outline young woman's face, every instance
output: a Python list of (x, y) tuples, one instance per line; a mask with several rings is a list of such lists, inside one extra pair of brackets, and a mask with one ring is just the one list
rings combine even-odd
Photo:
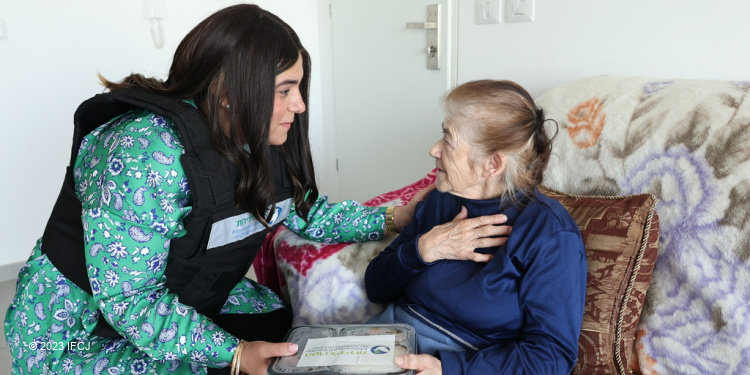
[(276, 76), (274, 98), (274, 107), (269, 130), (269, 144), (277, 146), (283, 144), (287, 139), (287, 134), (295, 118), (295, 114), (302, 114), (306, 109), (300, 89), (300, 84), (304, 77), (304, 72), (302, 59), (300, 56), (297, 61), (293, 66)]

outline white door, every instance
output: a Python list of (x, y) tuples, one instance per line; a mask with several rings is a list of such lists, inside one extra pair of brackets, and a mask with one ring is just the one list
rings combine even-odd
[[(455, 0), (331, 0), (333, 71), (339, 196), (363, 202), (380, 194), (403, 187), (421, 178), (434, 168), (434, 161), (428, 154), (429, 149), (441, 135), (442, 111), (439, 99), (455, 82), (455, 41), (456, 19)], [(406, 22), (426, 22), (428, 4), (440, 4), (440, 70), (427, 70), (426, 29), (407, 29)]]

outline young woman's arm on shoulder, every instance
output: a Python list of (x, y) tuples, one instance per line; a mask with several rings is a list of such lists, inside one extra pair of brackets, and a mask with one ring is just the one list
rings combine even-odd
[[(365, 206), (355, 201), (349, 200), (338, 203), (328, 203), (328, 196), (319, 196), (312, 208), (307, 222), (298, 216), (294, 210), (286, 220), (284, 225), (304, 238), (319, 242), (337, 243), (342, 242), (360, 242), (383, 239), (387, 235), (385, 225), (385, 215), (386, 207), (371, 207)], [(416, 205), (424, 200), (428, 193), (435, 189), (434, 185), (429, 185), (421, 191), (417, 192), (407, 205), (396, 207), (394, 214), (394, 222), (396, 229), (400, 231), (410, 223), (415, 213)]]
[(319, 196), (310, 210), (307, 222), (298, 216), (295, 209), (283, 223), (287, 227), (307, 240), (330, 243), (351, 242), (360, 242), (383, 239), (385, 230), (385, 213), (386, 207), (369, 207), (352, 200), (329, 204), (327, 196)]

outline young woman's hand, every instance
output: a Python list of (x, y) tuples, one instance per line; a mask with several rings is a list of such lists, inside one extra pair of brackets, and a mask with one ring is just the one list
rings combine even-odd
[(416, 375), (442, 375), (442, 362), (433, 356), (425, 354), (408, 354), (406, 355), (401, 355), (396, 358), (396, 364), (400, 367), (406, 369), (411, 369), (416, 370)]
[(477, 262), (487, 262), (492, 259), (492, 255), (475, 252), (474, 249), (500, 246), (507, 241), (507, 237), (497, 237), (510, 235), (512, 227), (505, 225), (498, 225), (507, 222), (507, 217), (501, 214), (482, 216), (469, 219), (467, 209), (463, 206), (460, 212), (451, 222), (436, 226), (419, 238), (418, 245), (418, 251), (423, 260), (428, 263), (443, 259), (464, 260), (469, 260)]
[(407, 205), (396, 207), (393, 214), (394, 218), (394, 224), (399, 232), (411, 222), (418, 202), (424, 201), (429, 192), (435, 189), (435, 184), (433, 183), (416, 193)]
[(270, 365), (272, 360), (276, 357), (288, 356), (296, 353), (299, 345), (291, 343), (272, 343), (260, 341), (253, 341), (251, 342), (246, 342), (242, 347), (243, 350), (241, 358), (241, 371), (249, 375), (267, 375), (267, 370)]

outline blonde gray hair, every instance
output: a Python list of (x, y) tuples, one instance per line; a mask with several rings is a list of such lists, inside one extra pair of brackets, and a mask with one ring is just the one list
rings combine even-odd
[(465, 83), (453, 88), (443, 99), (447, 119), (458, 119), (462, 127), (471, 126), (466, 133), (474, 151), (479, 152), (481, 156), (487, 156), (499, 151), (506, 155), (506, 166), (501, 179), (504, 186), (502, 199), (513, 199), (519, 190), (526, 196), (532, 196), (535, 188), (541, 183), (551, 152), (551, 140), (544, 127), (545, 117), (542, 109), (537, 108), (531, 96), (519, 85), (510, 81), (480, 80)]

